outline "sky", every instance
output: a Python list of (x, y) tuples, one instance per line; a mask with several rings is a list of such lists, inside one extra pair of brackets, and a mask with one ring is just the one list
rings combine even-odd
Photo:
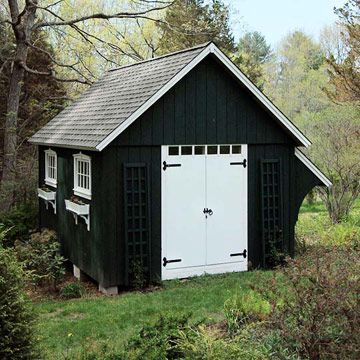
[(329, 25), (335, 22), (337, 18), (333, 11), (334, 6), (338, 7), (344, 4), (346, 0), (224, 0), (224, 2), (230, 5), (231, 11), (231, 21), (233, 32), (237, 40), (245, 30), (252, 31), (257, 30), (263, 34), (268, 42), (274, 47), (278, 44), (280, 40), (290, 32), (294, 30), (302, 30), (317, 39), (322, 29), (325, 25)]

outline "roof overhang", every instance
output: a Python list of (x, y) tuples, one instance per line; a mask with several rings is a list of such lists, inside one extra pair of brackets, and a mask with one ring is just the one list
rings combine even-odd
[(298, 141), (300, 146), (308, 147), (312, 144), (301, 131), (275, 106), (233, 63), (214, 43), (211, 43), (202, 51), (167, 83), (152, 96), (129, 117), (106, 137), (96, 146), (96, 150), (101, 151), (107, 146), (119, 135), (156, 102), (208, 55), (212, 54), (238, 79), (276, 118), (280, 123), (289, 133), (292, 137)]
[(312, 172), (326, 187), (330, 187), (332, 186), (332, 182), (319, 170), (313, 162), (309, 159), (297, 148), (295, 148), (295, 156)]

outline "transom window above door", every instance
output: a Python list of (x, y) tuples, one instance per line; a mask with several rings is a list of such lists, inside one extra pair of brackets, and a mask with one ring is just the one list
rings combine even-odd
[(242, 150), (241, 145), (233, 145), (226, 144), (222, 145), (186, 145), (172, 146), (168, 146), (168, 156), (189, 156), (210, 155), (226, 155), (241, 154)]

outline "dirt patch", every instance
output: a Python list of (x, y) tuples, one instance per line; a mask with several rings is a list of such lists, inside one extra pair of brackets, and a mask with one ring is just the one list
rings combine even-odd
[(83, 320), (84, 319), (87, 317), (86, 314), (82, 313), (72, 313), (66, 316), (65, 317), (71, 321)]
[(63, 311), (63, 309), (59, 308), (58, 308), (54, 311), (42, 314), (43, 317), (50, 318), (54, 318), (59, 316)]
[(227, 337), (228, 333), (227, 324), (226, 320), (225, 320), (212, 324), (207, 325), (206, 328), (210, 333), (216, 334), (216, 337), (221, 338)]

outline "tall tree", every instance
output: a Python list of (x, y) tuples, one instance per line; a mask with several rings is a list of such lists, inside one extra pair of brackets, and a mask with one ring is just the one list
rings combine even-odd
[(238, 43), (237, 50), (234, 56), (234, 61), (240, 68), (258, 87), (262, 88), (264, 83), (264, 72), (263, 65), (270, 60), (272, 53), (270, 45), (266, 41), (265, 37), (260, 33), (255, 31), (253, 32), (246, 32), (240, 39)]
[(345, 56), (339, 58), (336, 53), (330, 53), (327, 59), (329, 66), (330, 81), (334, 90), (328, 90), (327, 93), (331, 99), (339, 102), (350, 101), (360, 101), (360, 69), (359, 65), (360, 59), (360, 0), (349, 0), (344, 6), (335, 10), (339, 17), (342, 26), (341, 37), (342, 46), (345, 50)]
[[(17, 141), (16, 152), (18, 155), (16, 163), (16, 168), (12, 169), (16, 175), (15, 183), (9, 183), (3, 184), (0, 199), (1, 204), (3, 201), (3, 197), (9, 191), (14, 193), (14, 201), (25, 201), (32, 196), (33, 189), (35, 188), (36, 174), (36, 152), (34, 147), (30, 146), (26, 141), (30, 135), (54, 116), (62, 109), (67, 99), (64, 83), (60, 83), (51, 78), (42, 77), (25, 72), (20, 99), (17, 129)], [(13, 36), (8, 28), (4, 28), (4, 34), (2, 46), (0, 48), (0, 121), (1, 125), (0, 130), (0, 178), (1, 176), (4, 140), (4, 126), (6, 119), (6, 108), (7, 94), (11, 76), (12, 66), (11, 60), (14, 52), (13, 43)], [(28, 63), (31, 68), (37, 71), (45, 71), (52, 67), (51, 60), (44, 54), (39, 54), (30, 49), (28, 56)], [(44, 32), (39, 32), (33, 35), (36, 43), (53, 55), (52, 48), (49, 46)]]
[(327, 97), (322, 90), (328, 83), (328, 78), (326, 67), (325, 57), (320, 45), (316, 43), (308, 36), (300, 31), (296, 31), (286, 36), (276, 51), (272, 61), (266, 64), (266, 76), (267, 80), (264, 89), (265, 92), (286, 115), (296, 122), (301, 122), (308, 113), (320, 111), (328, 106), (329, 102)]
[(306, 126), (308, 131), (312, 134), (313, 145), (310, 148), (311, 157), (330, 179), (334, 185), (329, 188), (319, 188), (319, 192), (326, 205), (330, 218), (333, 223), (337, 223), (347, 219), (352, 206), (360, 194), (360, 112), (359, 107), (354, 104), (347, 103), (342, 105), (335, 104), (320, 112), (312, 114)]
[[(22, 87), (26, 73), (53, 79), (60, 82), (75, 82), (86, 84), (91, 82), (86, 75), (79, 73), (74, 64), (62, 63), (55, 58), (44, 48), (35, 42), (34, 34), (42, 30), (66, 33), (67, 28), (76, 31), (82, 38), (84, 42), (94, 43), (94, 36), (86, 30), (86, 24), (93, 22), (108, 22), (114, 19), (118, 21), (132, 19), (149, 19), (157, 21), (153, 16), (157, 12), (169, 6), (171, 2), (165, 0), (161, 1), (133, 0), (137, 7), (134, 12), (128, 2), (118, 11), (107, 13), (103, 11), (86, 13), (87, 7), (83, 9), (84, 13), (79, 15), (72, 13), (65, 17), (60, 15), (60, 9), (63, 3), (58, 1), (49, 4), (40, 0), (25, 0), (24, 4), (19, 0), (8, 0), (8, 9), (9, 17), (2, 19), (0, 23), (9, 25), (13, 32), (15, 49), (11, 61), (12, 67), (7, 94), (6, 117), (4, 132), (4, 141), (2, 183), (2, 191), (4, 183), (12, 184), (16, 178), (15, 172), (17, 159), (18, 134), (20, 102)], [(37, 53), (45, 54), (51, 61), (52, 65), (45, 70), (40, 71), (30, 67), (28, 62), (30, 49)], [(59, 77), (58, 67), (72, 69), (75, 74), (70, 78)], [(7, 208), (11, 203), (12, 197), (10, 192), (8, 197), (1, 205)], [(119, 51), (114, 44), (113, 51)], [(101, 54), (106, 60), (106, 54)]]
[(159, 42), (158, 52), (162, 54), (191, 47), (203, 43), (210, 41), (214, 41), (218, 46), (228, 53), (234, 51), (234, 40), (231, 32), (229, 20), (229, 8), (220, 0), (213, 0), (206, 2), (203, 0), (175, 0), (174, 4), (166, 10), (165, 22), (158, 24), (162, 32)]

